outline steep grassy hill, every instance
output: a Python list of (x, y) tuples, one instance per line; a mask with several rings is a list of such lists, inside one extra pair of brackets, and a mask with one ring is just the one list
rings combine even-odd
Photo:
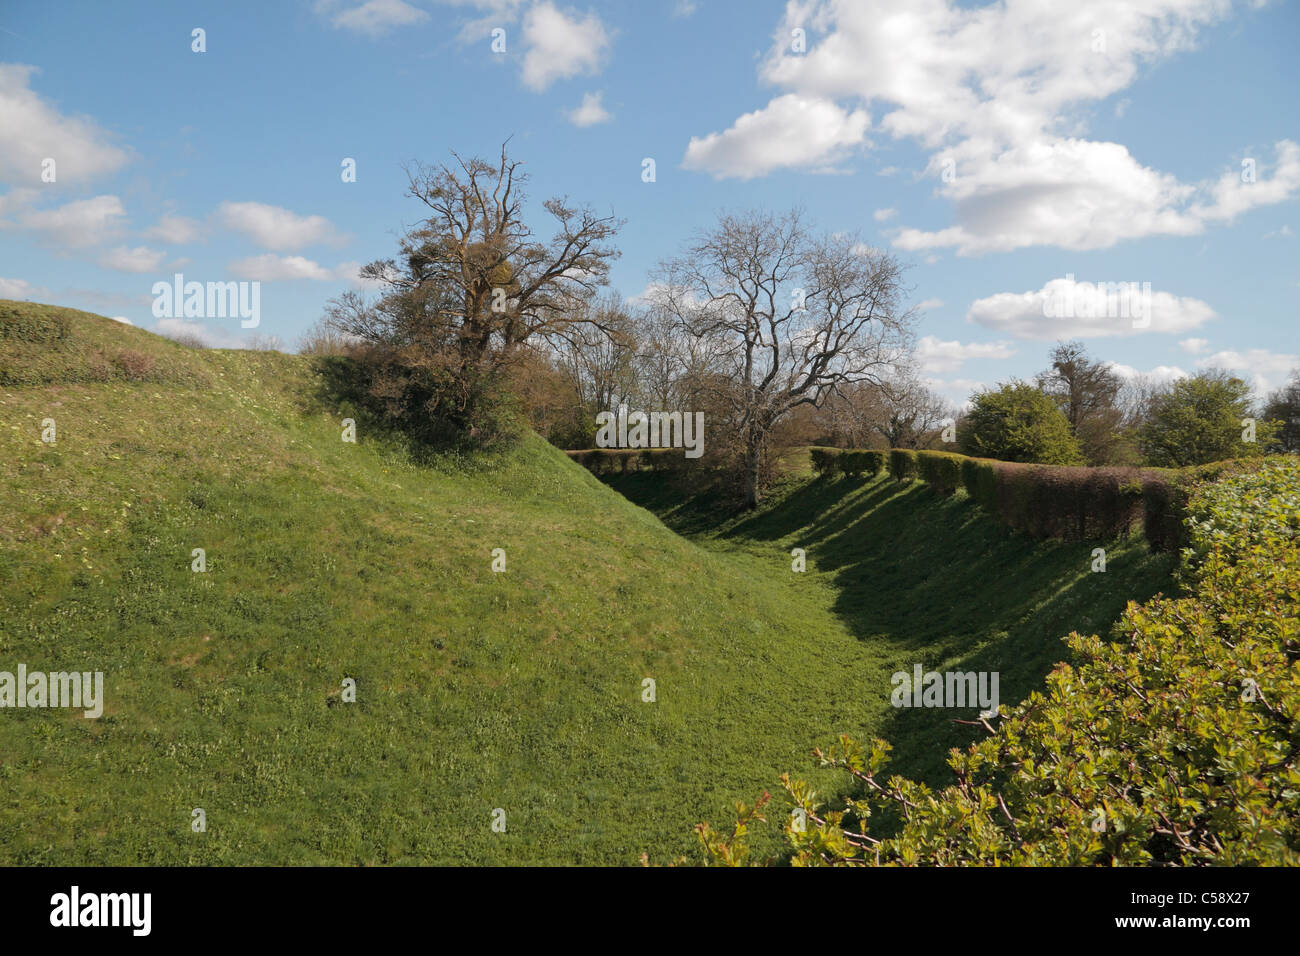
[[(331, 402), (307, 359), (275, 353), (195, 350), (87, 313), (0, 300), (0, 669), (104, 671), (106, 706), (98, 721), (67, 710), (0, 709), (0, 863), (306, 864), (465, 863), (626, 863), (692, 852), (694, 822), (721, 818), (841, 731), (899, 737), (888, 701), (889, 676), (902, 660), (936, 665), (981, 654), (1032, 671), (1064, 651), (1058, 638), (1072, 628), (1104, 628), (1126, 596), (1141, 598), (1160, 584), (1164, 569), (1133, 548), (1104, 575), (1087, 575), (1086, 549), (1029, 545), (1007, 537), (972, 511), (879, 487), (825, 489), (820, 512), (799, 494), (694, 544), (535, 438), (508, 452), (415, 464), (401, 447), (360, 425), (356, 445), (341, 441), (343, 417), (362, 417)], [(922, 729), (906, 735), (917, 753), (901, 770), (935, 765), (946, 742)], [(792, 575), (787, 551), (796, 537), (810, 551), (810, 575)], [(206, 811), (208, 831), (191, 831), (192, 809)], [(206, 550), (206, 573), (191, 571), (194, 548)], [(356, 679), (357, 702), (342, 702), (344, 679)], [(506, 550), (506, 572), (492, 572), (494, 548)], [(43, 420), (54, 419), (57, 442), (42, 442)], [(492, 831), (493, 809), (506, 811), (506, 832)], [(643, 679), (655, 679), (657, 700), (643, 702)], [(916, 712), (950, 735), (947, 721)]]

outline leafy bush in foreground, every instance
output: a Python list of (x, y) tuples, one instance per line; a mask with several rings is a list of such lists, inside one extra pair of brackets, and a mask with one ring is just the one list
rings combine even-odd
[[(898, 776), (883, 777), (890, 745), (879, 739), (865, 746), (846, 735), (828, 752), (815, 751), (823, 766), (837, 767), (858, 784), (854, 795), (828, 806), (803, 781), (780, 778), (793, 807), (784, 828), (795, 865), (1300, 865), (1300, 663), (1300, 461), (1282, 459), (1193, 489), (1182, 575), (1188, 594), (1129, 606), (1107, 641), (1074, 633), (1067, 640), (1078, 662), (1061, 664), (1048, 676), (1046, 689), (998, 716), (981, 719), (991, 736), (949, 759), (957, 781), (940, 792)], [(767, 794), (753, 807), (739, 807), (739, 823), (725, 836), (703, 823), (696, 829), (709, 864), (737, 865), (749, 862), (745, 831), (763, 818)]]

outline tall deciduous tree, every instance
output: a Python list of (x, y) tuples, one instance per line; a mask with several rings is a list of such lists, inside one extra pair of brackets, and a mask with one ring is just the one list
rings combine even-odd
[(1094, 465), (1110, 463), (1121, 443), (1121, 428), (1123, 413), (1118, 401), (1124, 382), (1105, 362), (1091, 359), (1081, 342), (1059, 343), (1051, 354), (1051, 367), (1037, 376), (1038, 387), (1058, 403), (1081, 447), (1085, 460)]
[(1211, 369), (1192, 377), (1179, 379), (1152, 399), (1147, 420), (1139, 429), (1139, 438), (1146, 463), (1157, 466), (1178, 467), (1244, 457), (1255, 457), (1265, 453), (1279, 427), (1277, 422), (1255, 419), (1251, 409), (1250, 385), (1222, 370)]
[(1274, 440), (1273, 450), (1294, 453), (1300, 452), (1300, 370), (1292, 372), (1292, 378), (1285, 386), (1271, 393), (1265, 405), (1263, 414), (1266, 419), (1279, 421), (1281, 425)]
[(754, 211), (722, 215), (715, 225), (697, 234), (677, 257), (660, 265), (656, 300), (689, 334), (715, 343), (725, 376), (713, 385), (729, 409), (730, 426), (738, 437), (742, 496), (747, 507), (760, 501), (764, 458), (773, 427), (793, 409), (806, 405), (819, 406), (835, 386), (856, 382), (879, 382), (903, 360), (910, 345), (913, 314), (903, 309), (902, 267), (894, 257), (867, 247), (855, 236), (811, 233), (798, 210), (782, 214)]
[[(473, 425), (475, 405), (486, 397), (498, 374), (526, 341), (560, 334), (576, 323), (600, 324), (601, 312), (580, 307), (606, 283), (610, 264), (619, 254), (611, 242), (622, 222), (561, 198), (551, 198), (542, 205), (553, 221), (551, 239), (538, 239), (523, 215), (527, 176), (503, 145), (499, 161), (466, 160), (453, 152), (454, 163), (408, 169), (409, 194), (425, 206), (428, 215), (402, 237), (399, 258), (374, 261), (361, 270), (361, 276), (383, 290), (375, 303), (352, 291), (331, 302), (327, 315), (333, 328), (361, 339), (380, 352), (387, 371), (382, 390), (388, 403), (407, 417), (442, 417), (461, 425)], [(403, 371), (411, 373), (404, 381), (394, 381)]]

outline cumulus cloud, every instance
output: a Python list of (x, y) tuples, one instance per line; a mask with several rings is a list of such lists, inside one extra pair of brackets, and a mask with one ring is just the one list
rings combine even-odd
[(327, 218), (317, 215), (301, 216), (286, 209), (257, 202), (223, 202), (217, 211), (218, 221), (224, 226), (247, 235), (264, 248), (276, 251), (287, 251), (321, 243), (338, 244), (343, 238)]
[(989, 343), (962, 343), (956, 340), (945, 341), (933, 336), (923, 336), (917, 344), (916, 358), (922, 370), (935, 375), (943, 375), (958, 371), (969, 359), (1005, 359), (1015, 355), (1015, 348), (1008, 342)]
[(1114, 362), (1109, 362), (1108, 368), (1126, 382), (1141, 379), (1154, 385), (1162, 385), (1178, 379), (1188, 377), (1189, 373), (1176, 366), (1160, 365), (1146, 371), (1142, 371), (1132, 366)]
[(873, 218), (878, 222), (884, 222), (890, 219), (896, 215), (897, 210), (893, 208), (876, 209), (873, 214)]
[(927, 311), (939, 308), (943, 306), (943, 300), (936, 298), (929, 298), (924, 300), (917, 305), (917, 309), (921, 311)]
[(109, 316), (112, 320), (118, 322), (122, 324), (129, 325), (133, 326), (134, 324), (130, 319), (124, 316)]
[(1018, 339), (1040, 340), (1124, 336), (1146, 332), (1175, 333), (1189, 331), (1215, 318), (1214, 310), (1202, 300), (1149, 289), (1149, 284), (1076, 281), (1071, 277), (1049, 281), (1041, 290), (1019, 293), (1000, 293), (972, 302), (966, 319)]
[(774, 99), (763, 109), (741, 115), (729, 129), (700, 138), (691, 137), (683, 163), (686, 168), (708, 172), (716, 179), (729, 178), (752, 179), (782, 168), (828, 169), (848, 151), (863, 142), (870, 124), (869, 114), (863, 110), (848, 111), (826, 98), (788, 94)]
[(81, 184), (116, 171), (128, 161), (128, 152), (112, 143), (110, 135), (89, 118), (65, 115), (31, 89), (30, 81), (37, 68), (27, 65), (11, 63), (0, 65), (0, 165), (6, 181), (11, 183), (42, 184), (42, 162), (48, 158), (55, 161), (56, 182)]
[(179, 318), (164, 318), (158, 320), (152, 330), (167, 337), (182, 337), (191, 336), (196, 337), (206, 346), (216, 348), (240, 348), (242, 343), (238, 335), (222, 330), (213, 330), (203, 323)]
[(26, 299), (37, 293), (37, 289), (25, 280), (16, 278), (0, 278), (0, 298), (13, 299)]
[[(937, 194), (953, 203), (954, 223), (938, 230), (900, 229), (894, 242), (908, 251), (953, 248), (962, 256), (1041, 245), (1092, 250), (1142, 236), (1186, 236), (1257, 207), (1281, 202), (1300, 194), (1300, 145), (1280, 140), (1247, 182), (1233, 165), (1217, 179), (1191, 183), (1138, 162), (1123, 144), (1086, 139), (1086, 119), (1095, 105), (1134, 84), (1140, 69), (1194, 48), (1199, 32), (1225, 18), (1231, 6), (1221, 0), (1105, 0), (1069, 8), (1027, 0), (968, 6), (955, 0), (920, 0), (902, 5), (889, 0), (806, 0), (790, 3), (760, 70), (760, 79), (786, 92), (760, 111), (743, 115), (730, 130), (691, 140), (693, 166), (720, 176), (752, 177), (789, 164), (812, 168), (836, 161), (847, 141), (862, 142), (868, 109), (881, 111), (873, 129), (895, 138), (911, 140), (930, 153), (929, 173), (937, 179)], [(766, 118), (787, 95), (834, 108), (830, 134), (795, 143), (800, 134)], [(767, 138), (741, 135), (741, 123), (773, 136), (777, 153), (792, 149), (795, 162), (766, 160)], [(794, 28), (806, 28), (810, 41), (806, 53), (795, 52), (789, 39)], [(843, 116), (863, 112), (862, 127), (843, 131)]]
[(201, 225), (197, 220), (187, 217), (168, 214), (160, 217), (158, 221), (144, 232), (144, 236), (174, 244), (187, 244), (193, 242), (201, 236)]
[(594, 11), (581, 18), (575, 13), (567, 15), (549, 2), (541, 2), (528, 10), (523, 19), (523, 33), (526, 49), (522, 69), (522, 79), (526, 86), (536, 91), (543, 91), (556, 81), (584, 73), (594, 73), (600, 69), (610, 43), (610, 37), (599, 16)]
[(263, 281), (297, 280), (301, 279), (318, 280), (329, 280), (335, 278), (335, 274), (330, 270), (309, 259), (299, 256), (279, 256), (272, 253), (233, 261), (228, 266), (228, 272), (240, 279)]
[(166, 252), (143, 246), (131, 248), (119, 246), (103, 254), (99, 260), (101, 266), (123, 272), (142, 273), (157, 271), (166, 258)]
[(613, 117), (604, 107), (602, 102), (603, 92), (585, 93), (581, 105), (575, 109), (567, 112), (566, 115), (570, 122), (579, 127), (587, 127), (610, 121)]
[(1182, 340), (1178, 343), (1180, 348), (1184, 351), (1191, 354), (1199, 354), (1208, 350), (1209, 343), (1207, 339), (1194, 337)]
[(380, 36), (396, 28), (415, 25), (430, 20), (428, 13), (401, 0), (370, 0), (357, 6), (341, 7), (338, 0), (323, 0), (315, 5), (317, 12), (327, 16), (334, 26), (373, 37)]
[(1203, 369), (1216, 368), (1234, 372), (1251, 382), (1257, 395), (1263, 396), (1286, 382), (1293, 371), (1300, 368), (1300, 354), (1292, 354), (1262, 349), (1251, 349), (1244, 351), (1220, 351), (1196, 361), (1196, 366)]
[(113, 195), (102, 195), (90, 199), (74, 201), (54, 208), (33, 210), (21, 213), (16, 220), (18, 227), (36, 233), (43, 239), (67, 248), (83, 248), (96, 245), (119, 234), (125, 217), (125, 210), (119, 198)]

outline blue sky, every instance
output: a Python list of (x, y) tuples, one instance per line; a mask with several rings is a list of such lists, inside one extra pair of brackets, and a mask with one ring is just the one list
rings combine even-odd
[[(563, 194), (626, 218), (612, 283), (629, 298), (645, 290), (651, 268), (723, 208), (801, 206), (824, 229), (856, 232), (911, 264), (923, 374), (947, 397), (962, 401), (974, 387), (1040, 371), (1054, 339), (1076, 337), (1127, 373), (1169, 377), (1212, 365), (1236, 369), (1262, 389), (1278, 386), (1300, 362), (1300, 207), (1299, 12), (1296, 3), (1228, 4), (1219, 0), (1107, 0), (1075, 4), (910, 2), (610, 2), (572, 5), (532, 0), (304, 0), (174, 4), (6, 0), (0, 16), (0, 295), (86, 308), (154, 329), (152, 284), (182, 271), (188, 280), (260, 280), (261, 327), (242, 331), (237, 320), (205, 319), (197, 329), (214, 345), (236, 345), (255, 331), (293, 344), (330, 298), (354, 283), (356, 265), (388, 255), (420, 210), (406, 196), (402, 163), (497, 152), (505, 137), (530, 173), (532, 202)], [(1148, 282), (1153, 294), (1149, 328), (1108, 316), (1045, 317), (1042, 300), (1064, 290), (1068, 275), (1081, 282)], [(356, 159), (357, 182), (341, 182), (340, 162)], [(492, 52), (492, 29), (505, 30), (505, 53)], [(44, 159), (55, 159), (56, 181), (41, 181)], [(205, 30), (206, 52), (192, 51), (194, 28)], [(642, 181), (643, 159), (655, 159), (655, 182)], [(1254, 160), (1253, 181), (1243, 181), (1243, 160)]]

